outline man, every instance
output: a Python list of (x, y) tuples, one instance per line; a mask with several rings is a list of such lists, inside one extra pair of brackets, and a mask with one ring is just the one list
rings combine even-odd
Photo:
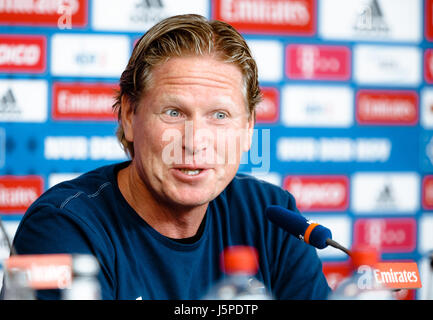
[[(223, 275), (219, 263), (219, 257), (224, 248), (233, 245), (248, 245), (258, 249), (260, 266), (257, 276), (277, 299), (326, 299), (329, 289), (315, 250), (286, 233), (265, 219), (264, 210), (272, 204), (296, 210), (295, 201), (289, 193), (275, 186), (244, 175), (236, 175), (242, 154), (250, 148), (255, 118), (254, 108), (260, 100), (257, 68), (245, 41), (231, 26), (219, 21), (210, 22), (198, 15), (182, 15), (163, 20), (148, 31), (137, 43), (127, 66), (120, 79), (120, 89), (115, 106), (119, 116), (119, 127), (117, 135), (132, 161), (103, 167), (51, 188), (28, 209), (16, 233), (13, 245), (19, 254), (42, 253), (90, 253), (98, 259), (101, 269), (99, 277), (103, 299), (200, 299)], [(59, 292), (39, 292), (39, 298), (59, 298)]]

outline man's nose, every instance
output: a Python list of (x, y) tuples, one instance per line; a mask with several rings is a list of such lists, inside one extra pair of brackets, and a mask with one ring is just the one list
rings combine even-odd
[(185, 126), (183, 146), (187, 154), (192, 155), (197, 154), (204, 151), (209, 147), (209, 143), (212, 139), (211, 135), (212, 135), (211, 131), (207, 127), (205, 119), (199, 117), (195, 117), (191, 120), (185, 121)]

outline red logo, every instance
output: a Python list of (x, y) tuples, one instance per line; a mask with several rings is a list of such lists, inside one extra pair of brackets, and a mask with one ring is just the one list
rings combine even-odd
[(358, 219), (354, 225), (354, 245), (368, 245), (376, 247), (380, 251), (385, 253), (400, 252), (412, 252), (416, 247), (416, 221), (412, 218), (388, 218), (384, 219), (378, 218), (373, 218), (369, 219)]
[(42, 36), (13, 35), (2, 35), (0, 38), (0, 72), (6, 72), (10, 73), (15, 72), (29, 72), (40, 73), (45, 71), (46, 67), (46, 38)]
[(52, 117), (56, 120), (82, 120), (111, 121), (116, 119), (117, 115), (111, 110), (114, 102), (115, 90), (117, 89), (117, 85), (111, 84), (104, 84), (70, 83), (63, 83), (57, 82), (53, 84), (53, 100)]
[(433, 83), (433, 50), (431, 49), (427, 49), (424, 54), (424, 75), (426, 82), (431, 83)]
[(433, 41), (433, 0), (426, 0), (425, 5), (425, 9), (426, 14), (425, 19), (425, 35), (428, 41)]
[(307, 35), (314, 35), (316, 26), (316, 0), (218, 0), (214, 0), (214, 19), (225, 21), (241, 32), (246, 33), (250, 32), (259, 33), (271, 33)]
[(349, 190), (349, 182), (347, 176), (287, 176), (284, 181), (283, 187), (291, 193), (292, 193), (296, 200), (297, 206), (300, 211), (342, 211), (346, 210), (348, 206)]
[(43, 193), (43, 179), (39, 176), (0, 176), (0, 213), (24, 213), (30, 205)]
[(385, 287), (392, 289), (413, 289), (422, 287), (421, 280), (417, 265), (415, 262), (381, 262), (374, 265), (373, 273), (375, 282)]
[(298, 79), (336, 80), (349, 80), (351, 72), (351, 53), (349, 48), (343, 46), (305, 45), (288, 45), (286, 49), (286, 73), (289, 78)]
[[(329, 261), (323, 262), (322, 270), (331, 289), (334, 290), (341, 284), (341, 282), (351, 276), (354, 271), (352, 264), (350, 260), (346, 261)], [(396, 300), (415, 300), (415, 290), (402, 289), (391, 293)], [(382, 279), (382, 274), (378, 273), (377, 275)], [(416, 269), (416, 275), (420, 274)], [(403, 286), (399, 286), (400, 289)], [(384, 275), (385, 277), (388, 275)]]
[(277, 121), (279, 116), (279, 92), (277, 88), (269, 87), (262, 87), (261, 90), (263, 97), (262, 101), (256, 108), (256, 121), (259, 123), (273, 123)]
[(72, 256), (68, 254), (36, 254), (34, 255), (15, 255), (8, 258), (5, 262), (6, 272), (9, 272), (13, 270), (19, 270), (24, 271), (29, 282), (29, 286), (34, 289), (65, 289), (71, 285), (72, 275)]
[(71, 27), (84, 27), (87, 23), (87, 10), (88, 0), (49, 1), (31, 0), (24, 1), (19, 0), (10, 0), (6, 1), (2, 1), (3, 5), (0, 5), (0, 24), (7, 25), (20, 25), (43, 26), (58, 26), (63, 23), (65, 19), (71, 22)]
[(380, 90), (359, 90), (356, 97), (356, 115), (358, 123), (363, 124), (388, 125), (415, 125), (418, 121), (418, 94), (414, 91), (394, 91), (388, 90), (384, 91)]
[(428, 175), (423, 178), (422, 185), (422, 205), (424, 209), (429, 210), (433, 210), (433, 175)]

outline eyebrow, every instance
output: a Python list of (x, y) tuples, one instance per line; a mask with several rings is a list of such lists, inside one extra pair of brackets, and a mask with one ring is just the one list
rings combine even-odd
[[(236, 107), (236, 105), (229, 95), (224, 96), (218, 95), (220, 96), (214, 96), (208, 101), (208, 105), (212, 105), (216, 107), (221, 106), (234, 107), (232, 108)], [(182, 106), (185, 105), (185, 101), (182, 97), (175, 94), (169, 93), (165, 93), (161, 96), (160, 100), (166, 103), (173, 103), (173, 104)]]

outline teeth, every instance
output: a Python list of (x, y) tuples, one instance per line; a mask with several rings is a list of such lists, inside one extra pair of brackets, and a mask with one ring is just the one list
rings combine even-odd
[(202, 171), (199, 169), (195, 170), (181, 169), (180, 168), (181, 173), (182, 171), (183, 173), (191, 176), (199, 174)]

